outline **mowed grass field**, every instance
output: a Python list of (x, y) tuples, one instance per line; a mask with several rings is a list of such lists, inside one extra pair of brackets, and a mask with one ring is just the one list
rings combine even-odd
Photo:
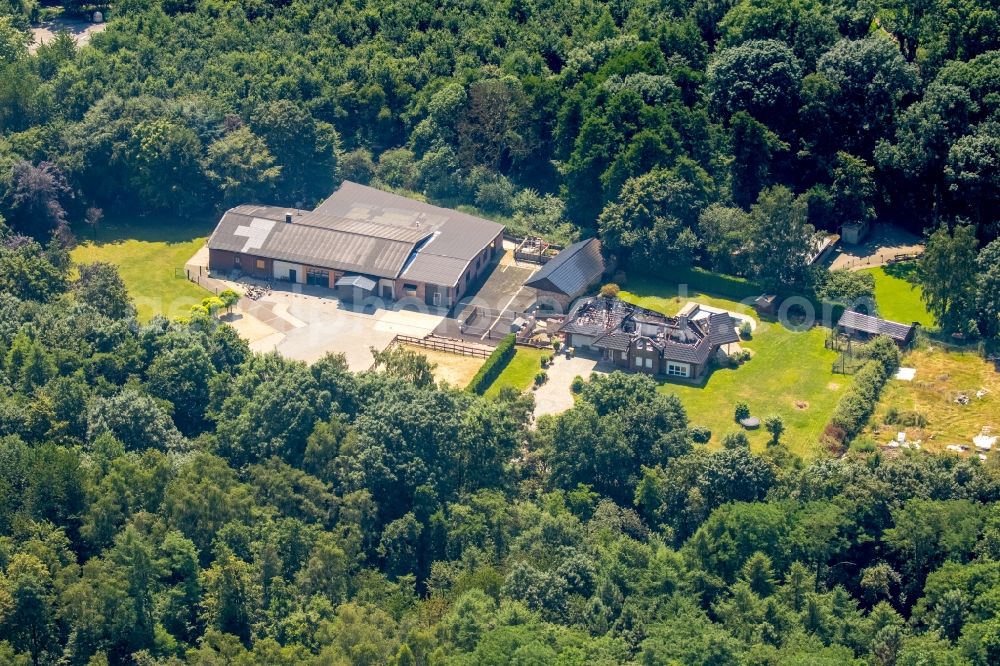
[(893, 321), (904, 323), (918, 322), (925, 328), (933, 329), (937, 326), (934, 316), (928, 312), (924, 303), (921, 299), (921, 288), (917, 282), (916, 273), (917, 267), (915, 262), (904, 262), (867, 270), (875, 277), (875, 295), (880, 317)]
[(156, 314), (175, 317), (187, 314), (191, 307), (209, 295), (208, 291), (178, 275), (182, 274), (185, 263), (202, 247), (213, 226), (212, 220), (187, 221), (173, 218), (149, 218), (133, 221), (116, 219), (102, 222), (95, 235), (90, 229), (77, 229), (79, 244), (70, 254), (75, 263), (107, 262), (117, 265), (124, 281), (136, 305), (140, 321), (147, 321)]
[(552, 350), (542, 350), (525, 347), (518, 347), (514, 356), (498, 377), (485, 392), (486, 397), (495, 397), (503, 387), (512, 387), (520, 391), (527, 390), (533, 385), (535, 375), (541, 370), (540, 360), (543, 354), (552, 354)]
[[(792, 452), (807, 459), (824, 453), (819, 439), (838, 400), (850, 382), (851, 377), (832, 373), (832, 365), (838, 354), (823, 347), (829, 329), (816, 327), (803, 331), (790, 330), (778, 323), (760, 321), (751, 307), (731, 299), (703, 292), (689, 285), (687, 298), (678, 297), (676, 287), (658, 286), (654, 281), (629, 281), (629, 289), (621, 293), (621, 298), (645, 307), (672, 315), (689, 300), (749, 315), (759, 322), (752, 339), (739, 344), (753, 353), (753, 358), (737, 369), (717, 368), (700, 387), (678, 382), (661, 383), (661, 391), (677, 394), (686, 408), (691, 424), (706, 426), (712, 430), (711, 446), (718, 447), (726, 433), (742, 429), (734, 420), (735, 403), (742, 401), (747, 403), (753, 415), (763, 418), (772, 414), (780, 415), (787, 427), (782, 440)], [(755, 450), (764, 449), (770, 435), (762, 428), (755, 431), (746, 431)]]

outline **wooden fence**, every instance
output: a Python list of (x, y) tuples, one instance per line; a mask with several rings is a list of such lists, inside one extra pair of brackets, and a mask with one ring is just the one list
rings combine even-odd
[(480, 358), (488, 358), (492, 351), (475, 346), (467, 345), (460, 342), (448, 339), (434, 338), (419, 338), (411, 336), (401, 335), (396, 335), (389, 346), (397, 344), (405, 344), (433, 350)]

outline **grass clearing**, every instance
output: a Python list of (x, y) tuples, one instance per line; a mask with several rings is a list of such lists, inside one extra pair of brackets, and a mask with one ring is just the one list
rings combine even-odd
[(921, 298), (922, 291), (917, 281), (916, 273), (917, 267), (916, 262), (903, 262), (867, 270), (875, 279), (875, 296), (880, 318), (905, 323), (919, 322), (924, 327), (933, 328), (937, 326), (934, 316), (928, 312)]
[[(993, 434), (1000, 434), (1000, 372), (997, 367), (974, 352), (949, 351), (934, 343), (914, 349), (905, 355), (901, 365), (917, 369), (912, 382), (889, 379), (867, 432), (878, 442), (884, 443), (895, 437), (897, 432), (906, 430), (909, 441), (922, 440), (924, 449), (941, 452), (947, 444), (963, 444), (971, 447), (973, 437), (979, 434), (983, 426), (991, 427)], [(895, 425), (882, 425), (889, 408), (894, 408), (900, 412), (915, 412), (924, 416), (928, 423), (923, 427), (906, 427)], [(963, 405), (954, 401), (961, 392), (969, 397), (969, 404)], [(974, 394), (982, 388), (989, 392), (981, 399)]]
[(450, 386), (462, 389), (466, 388), (486, 359), (468, 356), (411, 345), (401, 345), (405, 348), (413, 351), (426, 357), (430, 363), (435, 364), (434, 375), (438, 382), (447, 382)]
[(209, 294), (207, 290), (176, 274), (203, 244), (213, 225), (211, 220), (186, 221), (173, 218), (149, 218), (136, 223), (116, 219), (103, 222), (96, 231), (96, 240), (90, 229), (76, 230), (81, 242), (70, 254), (75, 263), (106, 262), (117, 265), (130, 294), (135, 301), (140, 321), (147, 321), (157, 314), (175, 317), (187, 314), (192, 306), (198, 303)]
[[(808, 459), (823, 453), (819, 438), (838, 400), (851, 381), (851, 377), (833, 373), (831, 367), (838, 354), (823, 347), (829, 329), (816, 327), (801, 332), (788, 329), (778, 323), (761, 321), (750, 306), (732, 299), (703, 292), (689, 283), (686, 298), (678, 295), (677, 288), (647, 280), (630, 280), (628, 290), (621, 293), (622, 299), (672, 316), (689, 300), (752, 316), (759, 322), (752, 340), (740, 342), (741, 346), (751, 351), (754, 357), (738, 369), (723, 368), (715, 369), (701, 386), (663, 381), (661, 391), (677, 394), (686, 408), (691, 424), (709, 427), (712, 431), (710, 446), (719, 447), (724, 434), (741, 428), (733, 419), (735, 403), (742, 401), (747, 403), (753, 415), (763, 418), (774, 413), (782, 417), (787, 428), (782, 440), (792, 452)], [(770, 435), (761, 427), (755, 431), (746, 431), (755, 450), (764, 449)]]
[(541, 369), (540, 361), (543, 354), (552, 354), (552, 349), (544, 350), (525, 347), (517, 347), (515, 355), (497, 378), (483, 394), (488, 397), (495, 397), (503, 387), (509, 386), (519, 391), (527, 390), (533, 385), (535, 376)]
[(751, 305), (754, 291), (753, 287), (746, 285), (747, 292), (740, 297), (749, 299), (747, 303), (739, 302), (734, 298), (711, 294), (698, 288), (696, 284), (688, 283), (668, 284), (642, 277), (640, 278), (631, 278), (628, 283), (628, 289), (622, 289), (618, 296), (624, 301), (672, 316), (676, 314), (685, 303), (692, 300), (703, 304), (757, 317)]
[[(742, 429), (734, 420), (734, 409), (737, 402), (747, 402), (752, 415), (762, 418), (774, 414), (782, 418), (787, 428), (782, 440), (792, 452), (805, 458), (815, 457), (823, 451), (818, 441), (838, 400), (851, 381), (851, 377), (832, 373), (831, 366), (837, 355), (823, 346), (828, 331), (818, 326), (803, 332), (791, 331), (775, 323), (761, 322), (751, 341), (740, 344), (751, 351), (754, 357), (737, 369), (720, 368), (713, 371), (702, 387), (673, 382), (662, 383), (661, 390), (677, 394), (684, 405), (692, 424), (707, 426), (713, 433), (711, 443), (717, 446), (726, 433)], [(770, 435), (761, 427), (755, 431), (746, 431), (755, 450), (764, 449)]]

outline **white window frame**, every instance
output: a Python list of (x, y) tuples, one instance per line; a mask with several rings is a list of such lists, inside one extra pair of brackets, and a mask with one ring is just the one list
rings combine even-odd
[(652, 358), (646, 358), (645, 361), (645, 367), (648, 369), (652, 369)]
[(667, 376), (684, 377), (690, 377), (690, 365), (668, 362), (667, 367)]

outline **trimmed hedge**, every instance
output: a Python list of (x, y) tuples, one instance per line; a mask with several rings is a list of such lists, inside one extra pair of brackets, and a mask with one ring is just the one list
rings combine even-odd
[(894, 342), (883, 335), (865, 347), (864, 353), (872, 360), (867, 361), (855, 375), (850, 388), (841, 398), (831, 418), (830, 424), (844, 432), (843, 441), (850, 441), (862, 430), (874, 411), (883, 388), (888, 379), (896, 370), (899, 364), (899, 354)]
[(515, 345), (516, 339), (515, 334), (508, 334), (501, 341), (484, 363), (468, 385), (467, 390), (477, 394), (482, 395), (497, 378), (513, 357), (516, 351)]

